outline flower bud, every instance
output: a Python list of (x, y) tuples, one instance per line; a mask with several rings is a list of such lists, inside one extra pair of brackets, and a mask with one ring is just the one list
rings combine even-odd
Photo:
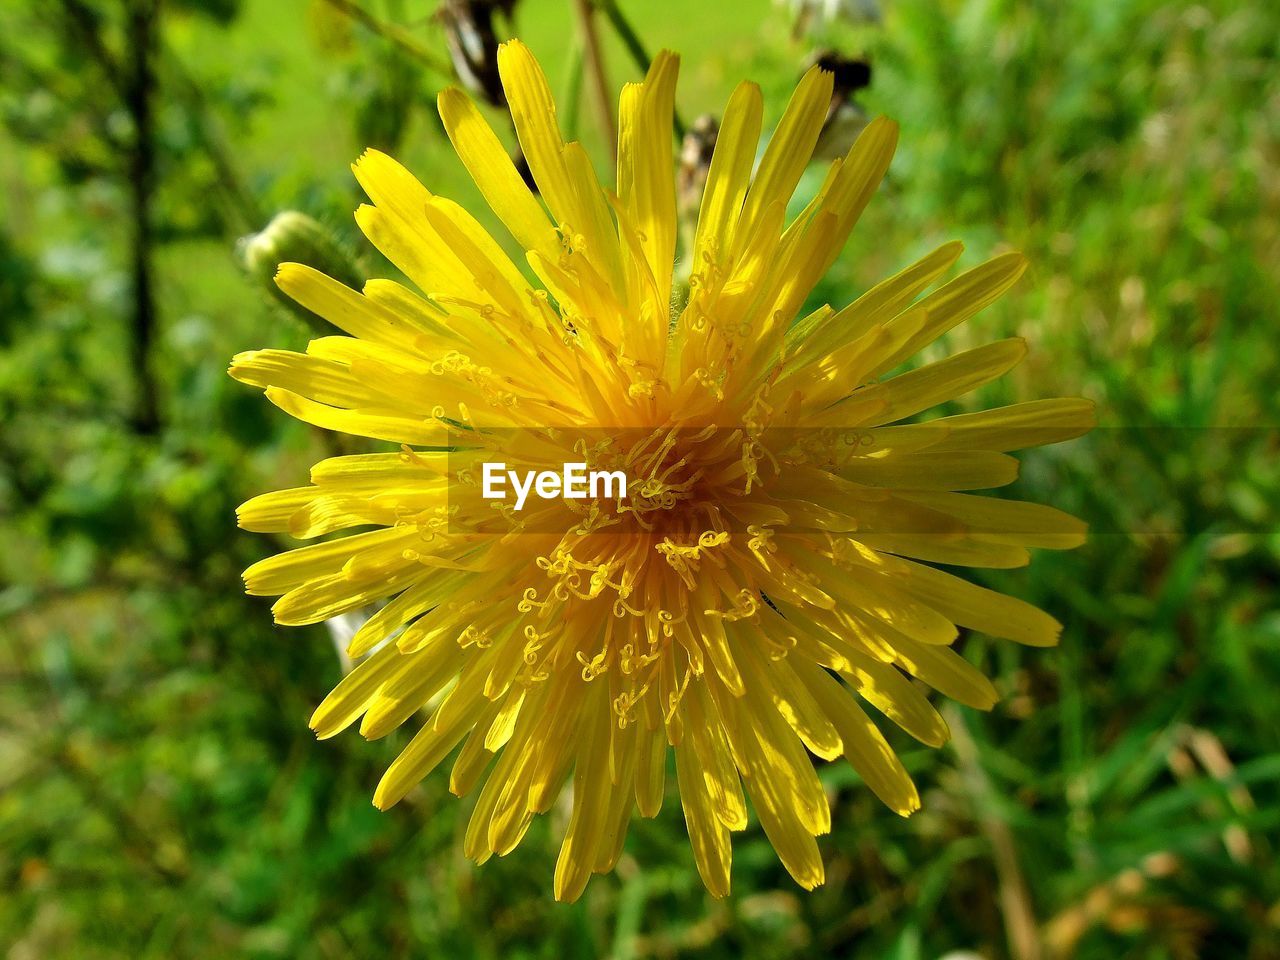
[(271, 299), (285, 307), (290, 313), (327, 336), (334, 331), (320, 318), (292, 300), (279, 289), (274, 280), (279, 264), (286, 262), (302, 263), (330, 276), (351, 287), (360, 288), (364, 282), (364, 275), (345, 246), (330, 230), (314, 219), (300, 212), (290, 210), (277, 213), (262, 231), (242, 238), (237, 245), (240, 260), (247, 273)]
[(821, 51), (816, 56), (813, 61), (833, 75), (833, 89), (831, 102), (812, 158), (814, 162), (829, 162), (846, 154), (868, 122), (868, 115), (855, 98), (857, 92), (869, 86), (871, 78), (871, 66), (865, 60), (848, 57), (834, 51)]

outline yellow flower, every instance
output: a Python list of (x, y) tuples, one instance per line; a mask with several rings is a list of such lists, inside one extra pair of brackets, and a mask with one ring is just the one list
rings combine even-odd
[[(1004, 254), (916, 299), (958, 259), (960, 244), (946, 244), (838, 311), (826, 306), (793, 322), (884, 175), (897, 139), (894, 123), (873, 121), (799, 216), (786, 224), (785, 208), (811, 154), (830, 100), (831, 76), (815, 68), (802, 79), (753, 176), (763, 105), (756, 85), (740, 84), (727, 105), (701, 205), (687, 301), (672, 308), (676, 226), (671, 126), (678, 59), (665, 52), (621, 97), (616, 194), (602, 188), (581, 145), (562, 141), (547, 80), (526, 46), (512, 41), (500, 51), (500, 73), (515, 125), (543, 202), (527, 188), (492, 130), (464, 94), (447, 89), (438, 102), (448, 136), (481, 192), (525, 254), (532, 281), (463, 208), (428, 191), (388, 156), (368, 150), (353, 169), (372, 201), (355, 215), (366, 235), (420, 290), (374, 279), (359, 293), (302, 264), (282, 264), (276, 279), (285, 292), (350, 335), (314, 339), (303, 354), (268, 349), (237, 355), (230, 370), (292, 415), (319, 427), (400, 444), (399, 451), (339, 457), (315, 465), (309, 486), (256, 496), (238, 511), (244, 528), (308, 538), (371, 527), (274, 556), (245, 571), (248, 592), (274, 596), (277, 622), (303, 625), (388, 600), (354, 637), (349, 654), (365, 658), (320, 705), (310, 723), (326, 739), (358, 720), (364, 737), (382, 737), (426, 707), (432, 712), (377, 786), (375, 805), (391, 807), (455, 750), (449, 788), (460, 796), (481, 785), (464, 848), (475, 861), (510, 852), (572, 777), (572, 812), (554, 876), (556, 898), (578, 898), (591, 874), (610, 871), (620, 854), (631, 815), (654, 816), (663, 803), (669, 748), (697, 867), (712, 895), (729, 892), (730, 833), (748, 828), (747, 798), (786, 868), (805, 889), (824, 881), (817, 837), (830, 830), (829, 806), (807, 751), (830, 761), (843, 755), (887, 806), (905, 816), (920, 806), (910, 777), (859, 704), (863, 699), (922, 742), (939, 746), (949, 734), (915, 679), (980, 710), (998, 699), (991, 682), (950, 647), (959, 626), (1034, 646), (1054, 644), (1061, 626), (1042, 611), (927, 565), (1009, 568), (1029, 562), (1028, 548), (1072, 548), (1085, 538), (1082, 523), (1048, 507), (960, 493), (1004, 485), (1018, 470), (1007, 450), (1079, 436), (1094, 423), (1089, 402), (1050, 399), (908, 425), (899, 422), (999, 378), (1025, 355), (1021, 339), (995, 342), (887, 379), (885, 374), (1009, 289), (1025, 267), (1021, 256)], [(571, 461), (626, 473), (625, 492), (592, 500), (533, 496), (521, 508), (480, 494), (486, 462), (520, 471), (558, 469)]]

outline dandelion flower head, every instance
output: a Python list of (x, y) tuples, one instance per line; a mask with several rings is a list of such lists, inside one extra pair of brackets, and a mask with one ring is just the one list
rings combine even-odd
[[(630, 818), (656, 816), (668, 792), (669, 758), (698, 870), (712, 895), (730, 891), (731, 833), (749, 827), (748, 804), (787, 870), (806, 889), (824, 881), (819, 841), (832, 817), (811, 757), (848, 760), (883, 803), (904, 816), (919, 808), (918, 792), (865, 706), (934, 747), (948, 734), (924, 687), (981, 710), (998, 699), (990, 680), (951, 648), (961, 627), (1032, 646), (1054, 644), (1061, 626), (1042, 611), (936, 567), (1010, 568), (1029, 562), (1029, 548), (1067, 549), (1083, 542), (1083, 524), (1047, 506), (972, 494), (1015, 479), (1014, 449), (1080, 436), (1094, 421), (1089, 402), (1056, 398), (922, 421), (916, 416), (999, 378), (1024, 358), (1025, 342), (1008, 338), (891, 376), (920, 350), (1001, 296), (1024, 271), (1020, 255), (1003, 254), (926, 293), (956, 262), (962, 247), (950, 242), (846, 304), (799, 315), (887, 170), (898, 136), (892, 121), (873, 120), (797, 217), (786, 214), (831, 102), (831, 76), (815, 67), (800, 82), (757, 165), (763, 101), (756, 85), (741, 83), (725, 108), (689, 250), (687, 296), (676, 291), (677, 227), (672, 135), (677, 57), (659, 54), (644, 80), (621, 91), (615, 189), (602, 185), (581, 144), (563, 142), (546, 77), (526, 46), (515, 40), (500, 48), (499, 71), (535, 195), (478, 109), (454, 88), (440, 94), (439, 111), (457, 154), (524, 258), (517, 264), (463, 207), (431, 192), (388, 156), (368, 150), (353, 167), (371, 202), (355, 214), (364, 234), (417, 288), (377, 278), (358, 292), (305, 265), (282, 263), (276, 280), (286, 294), (345, 333), (312, 340), (304, 353), (267, 349), (237, 355), (230, 371), (291, 415), (323, 429), (388, 442), (383, 451), (320, 461), (306, 486), (256, 496), (238, 511), (243, 528), (318, 541), (258, 562), (244, 573), (250, 594), (273, 596), (279, 624), (309, 624), (380, 604), (350, 644), (358, 663), (316, 710), (310, 725), (325, 739), (355, 723), (371, 739), (412, 721), (418, 730), (375, 788), (374, 803), (390, 808), (449, 758), (451, 791), (477, 795), (463, 844), (476, 862), (513, 851), (536, 816), (571, 792), (572, 807), (553, 878), (556, 898), (573, 899), (620, 858)], [(545, 470), (576, 461), (626, 474), (626, 489), (611, 497), (531, 499), (522, 509), (479, 496), (482, 464), (499, 460), (512, 470)]]

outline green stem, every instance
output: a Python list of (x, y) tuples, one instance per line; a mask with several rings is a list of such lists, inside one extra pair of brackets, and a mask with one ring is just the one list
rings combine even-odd
[(579, 22), (582, 39), (584, 74), (590, 78), (592, 93), (600, 123), (611, 153), (616, 161), (618, 133), (612, 107), (612, 97), (605, 71), (605, 65), (595, 21), (596, 9), (591, 0), (575, 0), (574, 4)]
[(157, 336), (158, 310), (155, 293), (153, 255), (155, 237), (152, 221), (152, 204), (156, 183), (155, 97), (157, 90), (156, 59), (159, 43), (159, 0), (134, 0), (127, 13), (126, 28), (127, 45), (131, 58), (124, 88), (124, 105), (132, 121), (133, 139), (127, 161), (129, 206), (132, 229), (130, 241), (130, 262), (133, 296), (131, 358), (138, 380), (138, 393), (134, 418), (135, 427), (140, 434), (154, 434), (160, 427), (159, 396), (160, 390), (154, 368), (153, 347)]
[(583, 77), (583, 54), (580, 41), (575, 41), (570, 48), (568, 55), (568, 67), (564, 91), (559, 101), (565, 105), (565, 138), (571, 141), (577, 139), (580, 123), (580, 100)]
[(184, 100), (189, 114), (194, 120), (195, 130), (207, 156), (217, 173), (218, 184), (225, 192), (229, 205), (240, 222), (237, 231), (241, 233), (261, 228), (267, 217), (237, 166), (234, 153), (229, 149), (210, 108), (201, 85), (190, 73), (180, 58), (171, 50), (163, 50), (168, 76), (175, 81), (178, 97)]
[(417, 42), (409, 32), (399, 25), (381, 21), (352, 0), (325, 0), (334, 8), (367, 28), (440, 75), (451, 80), (455, 77), (451, 67)]

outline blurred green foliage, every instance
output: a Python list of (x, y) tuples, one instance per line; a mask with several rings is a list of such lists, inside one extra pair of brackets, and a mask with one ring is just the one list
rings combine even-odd
[[(882, 809), (844, 766), (821, 770), (835, 803), (824, 889), (798, 892), (756, 828), (736, 839), (733, 896), (715, 903), (697, 881), (677, 804), (635, 825), (617, 875), (595, 879), (578, 905), (553, 905), (549, 880), (565, 811), (552, 811), (512, 856), (475, 869), (458, 852), (467, 810), (438, 775), (387, 815), (368, 803), (379, 773), (405, 739), (313, 741), (305, 720), (342, 671), (326, 631), (273, 628), (266, 603), (242, 597), (238, 571), (273, 547), (234, 528), (234, 506), (258, 491), (297, 484), (327, 443), (224, 376), (225, 361), (242, 348), (303, 345), (309, 333), (238, 269), (234, 242), (290, 207), (318, 219), (375, 274), (391, 272), (356, 235), (350, 214), (360, 199), (346, 165), (368, 144), (392, 150), (435, 191), (481, 209), (434, 116), (434, 93), (451, 79), (434, 3), (236, 0), (107, 3), (61, 0), (0, 8), (0, 684), (0, 943), (11, 957), (481, 957), (860, 956), (911, 959), (970, 949), (985, 957), (1280, 957), (1280, 648), (1277, 417), (1280, 359), (1280, 9), (1265, 0), (1195, 4), (1140, 0), (884, 0), (881, 23), (821, 25), (808, 39), (793, 38), (788, 13), (761, 0), (622, 0), (645, 46), (682, 51), (681, 114), (717, 112), (743, 74), (762, 83), (773, 119), (815, 45), (869, 56), (875, 72), (861, 103), (902, 121), (902, 145), (886, 185), (816, 299), (841, 303), (946, 238), (964, 238), (968, 265), (1008, 245), (1028, 253), (1034, 267), (1011, 296), (947, 339), (947, 349), (1016, 332), (1032, 339), (1030, 361), (974, 403), (1079, 393), (1098, 400), (1104, 427), (1089, 439), (1028, 455), (1018, 492), (1085, 515), (1097, 533), (1086, 548), (983, 579), (1046, 607), (1067, 625), (1060, 649), (1043, 652), (967, 637), (963, 651), (993, 674), (1005, 698), (990, 715), (950, 710), (955, 744), (936, 753), (893, 738), (922, 787), (924, 811), (903, 822)], [(582, 89), (570, 3), (523, 0), (515, 23), (566, 93)], [(589, 109), (561, 108), (600, 162), (607, 154)], [(609, 33), (604, 50), (614, 85), (638, 75), (623, 44)], [(151, 289), (139, 304), (139, 268)]]

